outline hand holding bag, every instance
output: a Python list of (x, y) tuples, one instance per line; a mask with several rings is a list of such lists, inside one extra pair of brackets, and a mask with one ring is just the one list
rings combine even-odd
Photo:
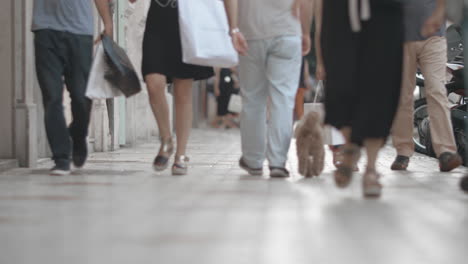
[(179, 23), (182, 46), (183, 62), (189, 64), (225, 68), (229, 68), (238, 65), (238, 55), (233, 46), (229, 33), (229, 29), (227, 17), (224, 6), (223, 1), (219, 0), (178, 0)]
[[(318, 102), (318, 98), (324, 92), (324, 88), (323, 81), (318, 81), (316, 88), (316, 92), (313, 103), (304, 103), (304, 110), (305, 114), (311, 111), (318, 112), (320, 117), (323, 123), (325, 115), (325, 111), (323, 103)], [(340, 145), (345, 143), (345, 140), (341, 132), (334, 127), (326, 125), (324, 128), (324, 141), (326, 145)]]
[(122, 96), (123, 94), (121, 91), (111, 85), (104, 77), (105, 73), (107, 70), (107, 64), (105, 61), (105, 56), (103, 47), (101, 42), (97, 46), (96, 53), (92, 65), (90, 73), (88, 80), (86, 92), (86, 97), (93, 99), (107, 99)]
[(235, 113), (240, 113), (242, 110), (242, 99), (240, 95), (236, 94), (232, 94), (230, 98), (230, 100), (228, 106), (228, 111)]

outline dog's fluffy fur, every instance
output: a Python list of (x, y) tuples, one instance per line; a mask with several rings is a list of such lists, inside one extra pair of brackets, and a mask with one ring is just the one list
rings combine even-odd
[(323, 125), (317, 112), (308, 112), (302, 119), (295, 128), (296, 145), (299, 167), (299, 173), (306, 177), (319, 176), (324, 168), (324, 156), (325, 158), (324, 140)]

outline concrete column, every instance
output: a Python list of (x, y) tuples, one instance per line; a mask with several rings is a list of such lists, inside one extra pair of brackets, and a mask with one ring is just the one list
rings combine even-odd
[(37, 153), (37, 108), (34, 99), (35, 70), (34, 65), (33, 35), (30, 31), (33, 5), (33, 1), (29, 0), (11, 0), (14, 18), (12, 39), (14, 44), (12, 48), (13, 59), (12, 64), (14, 83), (13, 82), (14, 100), (14, 124), (13, 122), (14, 135), (13, 139), (15, 157), (18, 159), (20, 166), (35, 167), (38, 156)]

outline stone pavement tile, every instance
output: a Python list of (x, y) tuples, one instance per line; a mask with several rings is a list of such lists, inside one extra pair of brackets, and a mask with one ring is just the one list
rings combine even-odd
[[(293, 177), (286, 179), (269, 179), (266, 172), (263, 177), (250, 177), (236, 165), (240, 154), (239, 132), (235, 131), (221, 131), (206, 129), (193, 131), (188, 154), (191, 158), (190, 174), (183, 177), (171, 177), (169, 170), (158, 174), (152, 171), (151, 164), (158, 147), (156, 141), (110, 153), (93, 153), (85, 168), (65, 177), (49, 177), (47, 169), (51, 166), (50, 162), (41, 163), (38, 169), (15, 169), (0, 174), (0, 263), (23, 263), (72, 264), (95, 263), (222, 264), (284, 264), (321, 263), (396, 264), (453, 264), (466, 263), (468, 243), (468, 196), (458, 190), (458, 181), (466, 170), (461, 168), (451, 173), (439, 173), (436, 159), (416, 155), (412, 160), (408, 172), (393, 172), (389, 168), (395, 154), (389, 146), (383, 150), (378, 161), (385, 186), (383, 196), (380, 200), (366, 200), (362, 198), (360, 180), (362, 173), (356, 173), (351, 186), (343, 191), (333, 185), (331, 154), (327, 149), (327, 164), (324, 172), (319, 178), (305, 179), (298, 175), (294, 144), (291, 148), (288, 165)], [(360, 161), (360, 169), (364, 169), (364, 161)]]

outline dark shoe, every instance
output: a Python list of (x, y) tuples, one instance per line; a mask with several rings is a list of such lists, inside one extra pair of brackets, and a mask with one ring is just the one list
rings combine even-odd
[(289, 171), (287, 169), (279, 167), (270, 167), (270, 177), (275, 178), (285, 178), (289, 177)]
[(80, 168), (83, 167), (87, 159), (88, 155), (87, 142), (86, 138), (81, 138), (83, 139), (72, 139), (72, 149), (73, 149), (72, 153), (72, 157), (73, 163), (76, 168)]
[(50, 175), (53, 176), (64, 176), (69, 175), (71, 171), (70, 170), (70, 165), (62, 164), (56, 164), (50, 171)]
[(168, 167), (168, 163), (171, 155), (173, 154), (174, 148), (172, 138), (171, 138), (163, 140), (162, 138), (161, 141), (160, 149), (153, 163), (153, 168), (154, 170), (159, 172), (164, 170)]
[(262, 176), (263, 174), (263, 168), (252, 168), (247, 165), (243, 159), (242, 157), (239, 161), (239, 166), (250, 174), (250, 175), (255, 176)]
[(460, 184), (461, 189), (466, 192), (468, 192), (468, 176), (464, 176), (461, 181)]
[(407, 169), (407, 168), (409, 164), (409, 157), (401, 155), (397, 155), (396, 159), (395, 160), (392, 164), (391, 166), (391, 170), (400, 171), (408, 170)]
[(346, 165), (344, 162), (339, 165), (334, 173), (334, 177), (335, 183), (339, 188), (344, 188), (348, 186), (351, 182), (353, 174), (357, 166), (356, 165), (359, 160), (361, 151), (359, 147), (355, 145), (350, 145), (348, 146), (344, 146), (342, 151), (343, 155), (343, 160), (347, 160), (351, 161), (351, 166)]
[(458, 167), (462, 165), (463, 161), (460, 155), (456, 153), (444, 152), (439, 157), (439, 163), (440, 171), (443, 172), (449, 172)]

